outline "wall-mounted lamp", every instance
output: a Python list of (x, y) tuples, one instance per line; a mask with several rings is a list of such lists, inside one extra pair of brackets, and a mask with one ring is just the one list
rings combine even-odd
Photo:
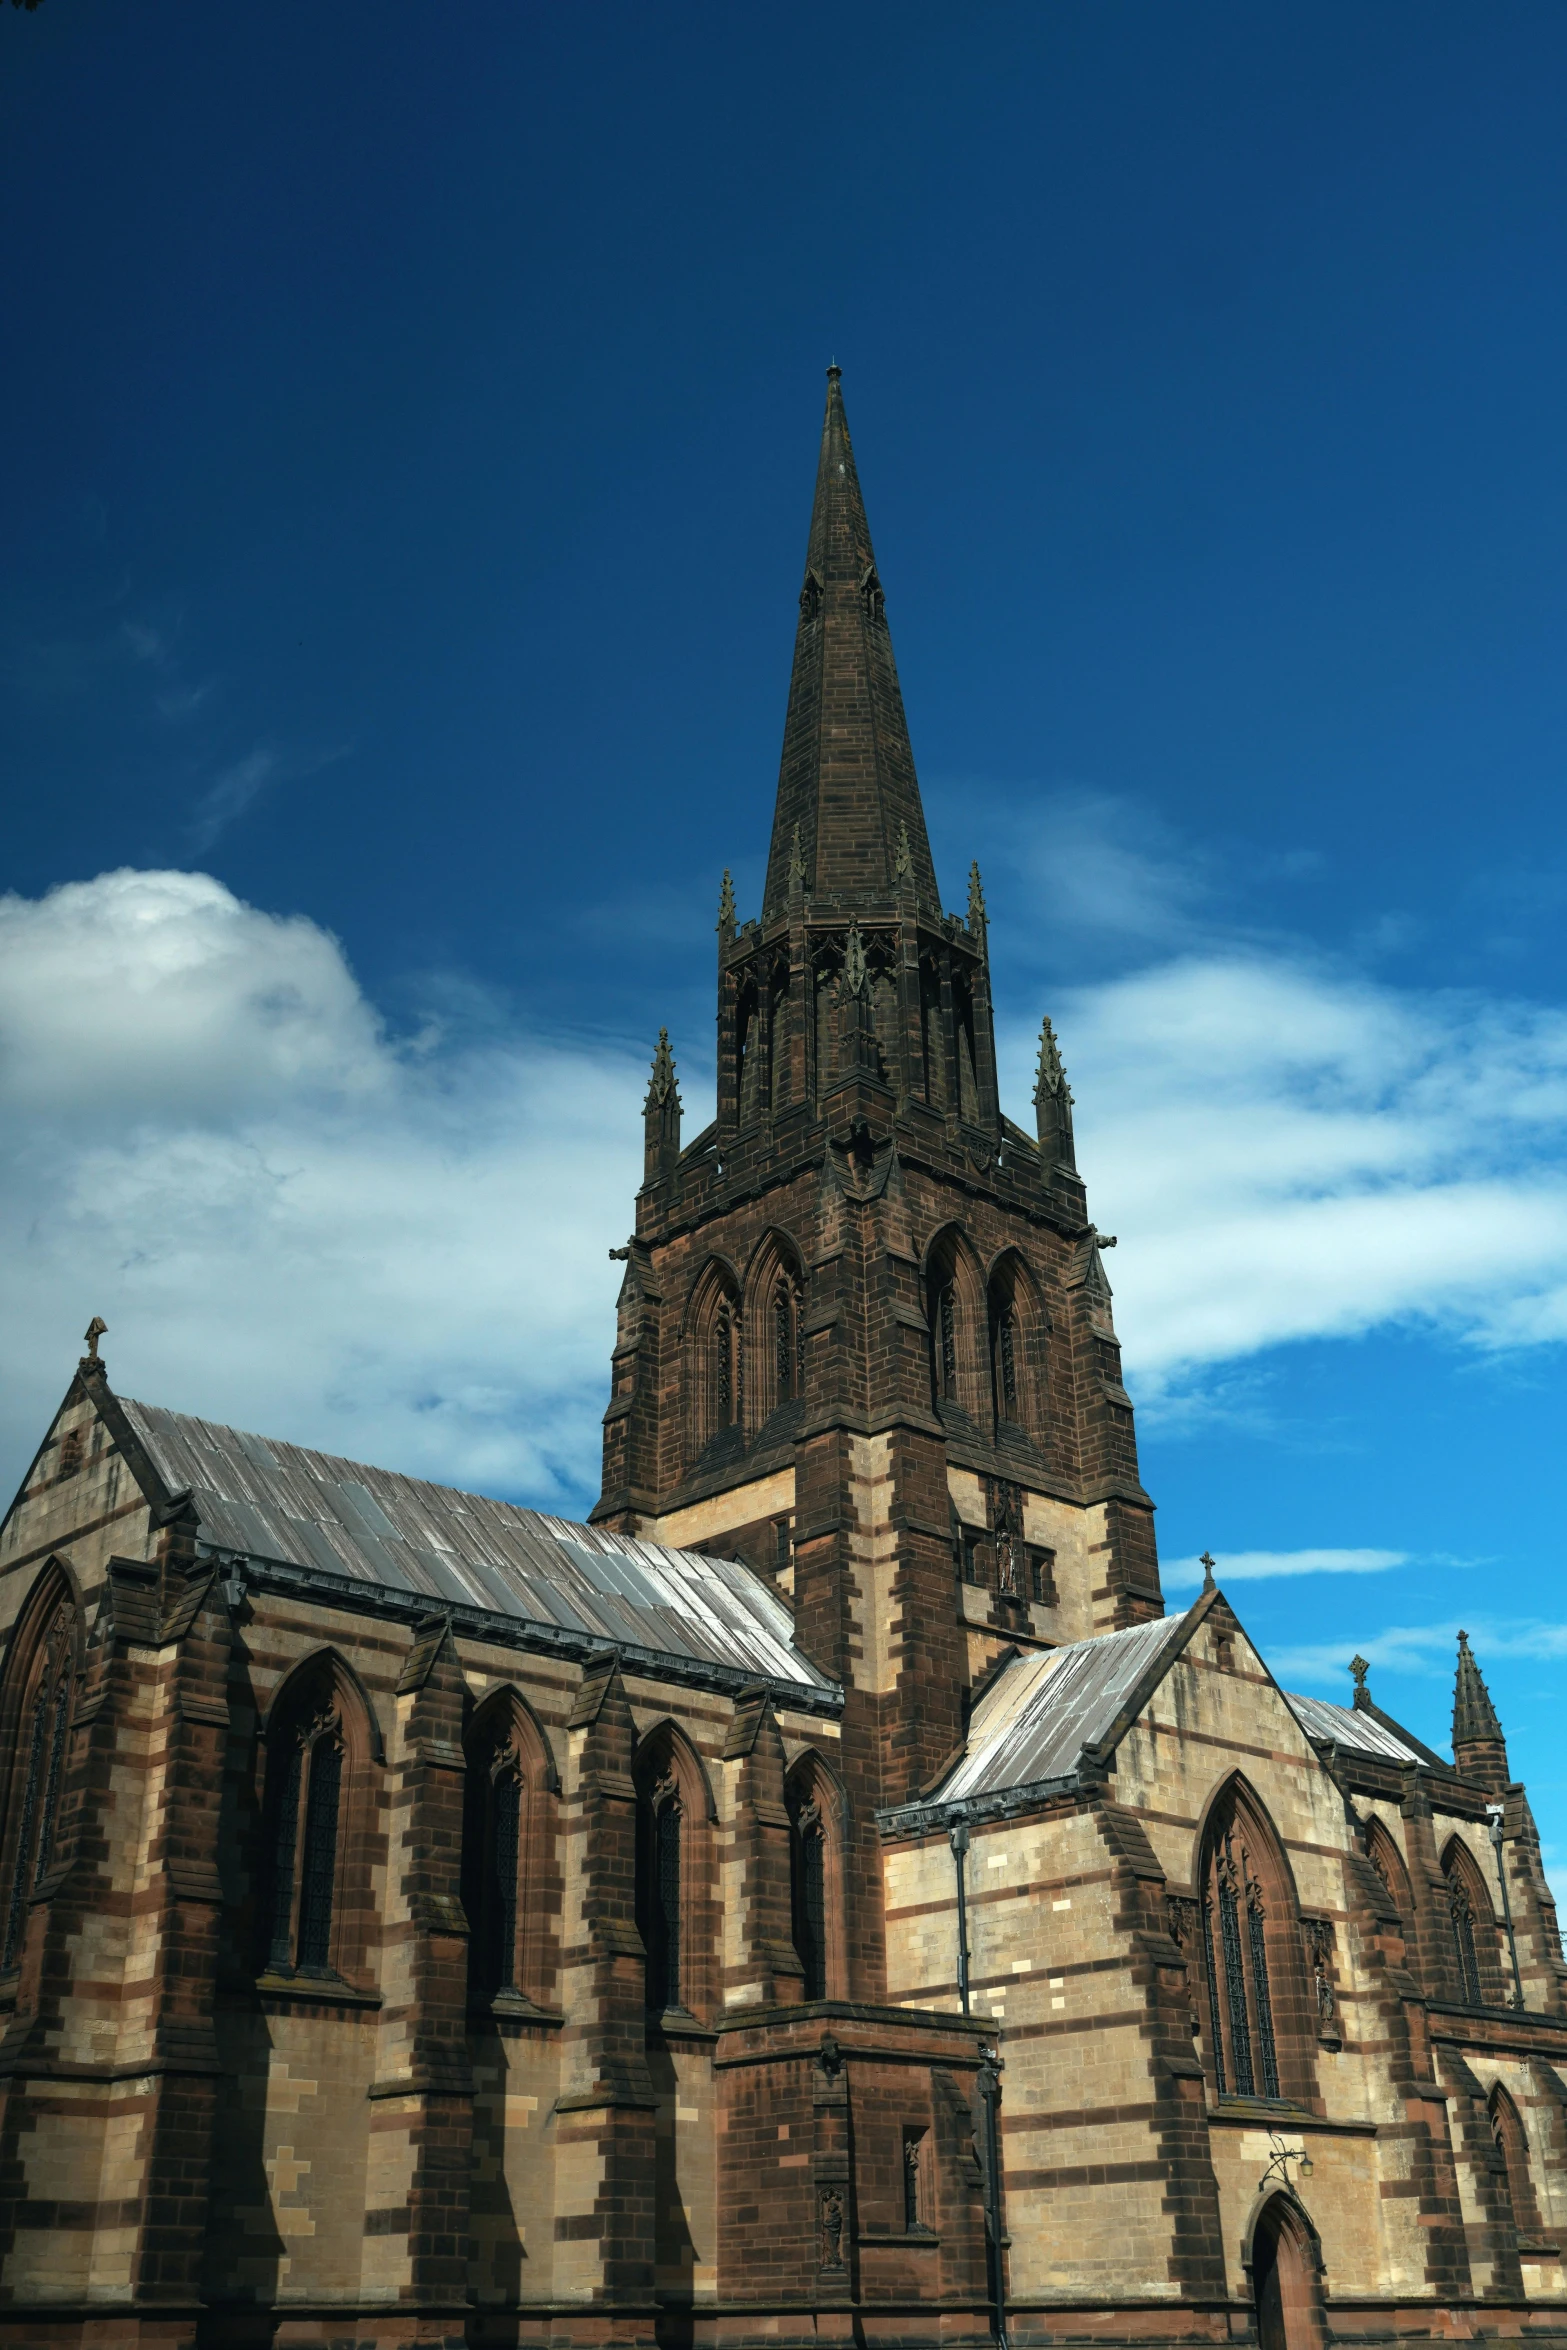
[(1270, 2132), (1268, 2163), (1259, 2184), (1259, 2192), (1264, 2192), (1272, 2183), (1289, 2189), (1293, 2186), (1289, 2166), (1295, 2165), (1298, 2179), (1310, 2178), (1314, 2167), (1308, 2152), (1302, 2147), (1290, 2147), (1274, 2132)]

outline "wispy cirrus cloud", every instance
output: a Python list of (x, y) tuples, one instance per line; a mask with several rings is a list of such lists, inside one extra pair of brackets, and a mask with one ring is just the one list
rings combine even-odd
[[(1323, 1574), (1368, 1575), (1382, 1573), (1411, 1563), (1411, 1554), (1401, 1550), (1366, 1548), (1304, 1548), (1290, 1551), (1260, 1550), (1227, 1553), (1214, 1561), (1214, 1576), (1220, 1585)], [(1161, 1562), (1161, 1579), (1167, 1588), (1179, 1589), (1202, 1585), (1206, 1571), (1203, 1559), (1196, 1557)]]
[(1461, 1616), (1421, 1625), (1392, 1625), (1370, 1636), (1363, 1632), (1330, 1641), (1276, 1645), (1269, 1652), (1269, 1663), (1281, 1681), (1297, 1680), (1320, 1687), (1340, 1685), (1350, 1659), (1358, 1651), (1374, 1670), (1432, 1680), (1453, 1678), (1458, 1631), (1465, 1628), (1476, 1651), (1487, 1664), (1501, 1659), (1567, 1659), (1567, 1624), (1536, 1618), (1493, 1617), (1474, 1609)]

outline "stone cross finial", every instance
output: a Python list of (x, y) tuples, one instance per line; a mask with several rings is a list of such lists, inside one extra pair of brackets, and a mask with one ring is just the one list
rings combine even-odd
[(1210, 1552), (1205, 1551), (1200, 1557), (1199, 1563), (1204, 1567), (1203, 1591), (1207, 1592), (1216, 1589), (1214, 1570), (1217, 1563)]
[(1353, 1704), (1357, 1709), (1368, 1710), (1372, 1702), (1367, 1684), (1367, 1678), (1370, 1668), (1368, 1660), (1357, 1653), (1350, 1662), (1349, 1668), (1354, 1684)]
[(82, 1359), (82, 1368), (102, 1369), (99, 1351), (99, 1341), (107, 1332), (108, 1326), (100, 1316), (94, 1315), (83, 1335), (88, 1352)]

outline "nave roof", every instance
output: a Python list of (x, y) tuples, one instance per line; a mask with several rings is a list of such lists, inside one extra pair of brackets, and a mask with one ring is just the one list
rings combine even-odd
[(434, 1609), (450, 1606), (545, 1627), (588, 1641), (797, 1687), (819, 1700), (837, 1689), (796, 1646), (787, 1605), (745, 1565), (610, 1532), (121, 1397), (116, 1399), (169, 1493), (189, 1492), (199, 1520), (199, 1540), (209, 1551), (311, 1571), (322, 1579), (322, 1597), (330, 1597), (329, 1578), (418, 1596)]

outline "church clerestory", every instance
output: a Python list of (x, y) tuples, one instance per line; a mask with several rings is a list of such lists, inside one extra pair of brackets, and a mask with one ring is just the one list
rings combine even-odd
[(1567, 2342), (1567, 1976), (1534, 1820), (1478, 1659), (1460, 1634), (1448, 1752), (1383, 1711), (1358, 1656), (1345, 1705), (1283, 1691), (1224, 1591), (1222, 1560), (1183, 1612), (1166, 1608), (1105, 1259), (1079, 1170), (1063, 1041), (1043, 1018), (1029, 1125), (1001, 1106), (983, 877), (945, 904), (933, 858), (838, 368), (829, 371), (765, 877), (755, 910), (718, 893), (716, 1119), (685, 1133), (676, 1040), (660, 1030), (643, 1105), (644, 1173), (624, 1242), (598, 1504), (581, 1524), (122, 1396), (99, 1319), (0, 1533), (0, 2345), (164, 2349), (915, 2350), (1252, 2343), (1266, 2350), (1516, 2336)]

